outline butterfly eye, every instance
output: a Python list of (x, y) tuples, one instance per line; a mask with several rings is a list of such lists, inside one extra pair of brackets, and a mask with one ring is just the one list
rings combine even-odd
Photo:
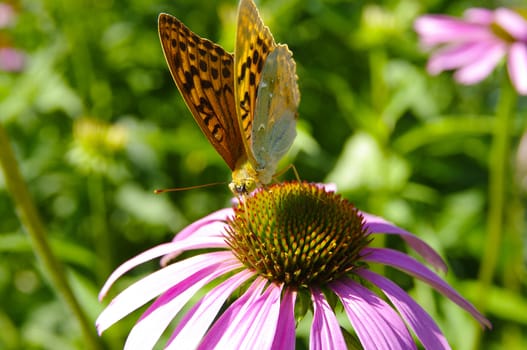
[(246, 193), (249, 193), (255, 190), (257, 186), (255, 180), (251, 178), (247, 178), (245, 182), (243, 186), (244, 186)]

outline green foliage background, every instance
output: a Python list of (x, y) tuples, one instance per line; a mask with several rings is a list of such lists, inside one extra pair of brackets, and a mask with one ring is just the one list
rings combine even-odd
[[(445, 278), (463, 295), (486, 311), (495, 328), (481, 335), (470, 316), (423, 284), (391, 271), (384, 271), (405, 287), (437, 321), (455, 349), (527, 349), (525, 189), (525, 158), (515, 156), (520, 138), (526, 128), (527, 100), (519, 97), (513, 118), (503, 226), (500, 245), (495, 247), (499, 260), (491, 287), (482, 291), (478, 286), (478, 276), (485, 249), (490, 158), (496, 108), (506, 75), (503, 66), (482, 83), (471, 87), (456, 85), (449, 73), (432, 78), (424, 71), (427, 57), (420, 49), (412, 25), (417, 16), (427, 13), (444, 13), (458, 16), (474, 3), (467, 1), (429, 1), (264, 0), (257, 2), (262, 16), (278, 42), (287, 43), (294, 54), (302, 97), (297, 140), (284, 163), (293, 162), (303, 180), (336, 183), (340, 192), (363, 210), (387, 218), (424, 239), (444, 255), (451, 269)], [(76, 295), (92, 322), (105, 305), (97, 301), (97, 293), (109, 274), (120, 263), (153, 246), (170, 240), (179, 229), (215, 210), (229, 205), (230, 195), (226, 185), (154, 196), (153, 189), (190, 186), (229, 180), (230, 172), (194, 123), (169, 74), (157, 36), (157, 15), (162, 12), (172, 13), (197, 33), (233, 50), (237, 1), (47, 0), (10, 1), (17, 9), (16, 23), (1, 34), (27, 54), (26, 65), (20, 73), (0, 72), (0, 121), (8, 133), (24, 177), (40, 213), (55, 254), (64, 265)], [(45, 277), (0, 175), (0, 349), (84, 349), (78, 325)], [(102, 338), (106, 348), (119, 349), (139, 312), (108, 330)], [(154, 262), (132, 272), (112, 289), (114, 294), (158, 266)], [(514, 6), (512, 2), (481, 1), (478, 5), (487, 7)], [(404, 248), (397, 239), (377, 243)]]

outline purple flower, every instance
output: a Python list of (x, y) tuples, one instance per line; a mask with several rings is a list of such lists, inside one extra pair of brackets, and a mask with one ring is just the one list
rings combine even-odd
[(0, 48), (0, 71), (17, 72), (21, 71), (24, 67), (25, 61), (25, 57), (24, 53), (20, 51), (13, 48), (8, 47)]
[[(404, 291), (392, 281), (370, 270), (369, 264), (381, 264), (396, 268), (428, 284), (466, 310), (484, 326), (491, 327), (490, 322), (441, 278), (422, 263), (404, 253), (390, 249), (370, 247), (370, 242), (379, 234), (391, 234), (399, 236), (428, 263), (439, 270), (446, 270), (445, 263), (431, 247), (414, 235), (378, 217), (358, 211), (353, 205), (328, 189), (318, 185), (294, 182), (275, 185), (247, 197), (233, 209), (220, 210), (192, 224), (179, 233), (171, 243), (161, 244), (125, 262), (109, 278), (99, 294), (102, 299), (113, 283), (127, 271), (149, 260), (163, 256), (164, 267), (130, 286), (119, 294), (99, 316), (96, 323), (99, 333), (144, 304), (157, 297), (132, 328), (125, 345), (125, 349), (151, 349), (182, 309), (197, 292), (214, 280), (207, 293), (184, 313), (165, 347), (183, 349), (251, 349), (295, 349), (295, 322), (311, 309), (312, 319), (310, 349), (345, 349), (347, 345), (333, 308), (336, 297), (340, 301), (359, 341), (365, 349), (417, 349), (411, 331), (427, 349), (449, 349), (448, 343), (432, 318)], [(215, 249), (168, 264), (183, 252), (206, 248)], [(391, 305), (369, 288), (373, 284), (384, 294)], [(297, 305), (309, 305), (300, 316)]]
[(12, 6), (6, 3), (0, 2), (0, 29), (5, 28), (10, 26), (14, 23), (15, 19), (15, 12)]
[(473, 8), (466, 11), (463, 20), (445, 15), (426, 15), (418, 18), (414, 24), (415, 29), (425, 47), (441, 47), (433, 53), (428, 63), (427, 68), (430, 74), (438, 74), (445, 70), (456, 70), (454, 77), (460, 83), (469, 85), (478, 83), (488, 76), (502, 59), (507, 55), (507, 62), (508, 72), (513, 85), (519, 94), (527, 95), (527, 20), (518, 13), (506, 8), (499, 8), (493, 11), (480, 8)]

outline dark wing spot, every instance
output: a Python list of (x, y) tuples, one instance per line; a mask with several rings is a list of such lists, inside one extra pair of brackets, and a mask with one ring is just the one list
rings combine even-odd
[(185, 71), (184, 73), (185, 79), (185, 81), (182, 85), (183, 88), (188, 95), (190, 92), (194, 87), (194, 83), (192, 74), (188, 71)]
[(207, 63), (203, 60), (200, 60), (199, 63), (200, 70), (203, 72), (207, 72), (208, 67)]
[(222, 67), (222, 76), (225, 78), (229, 78), (231, 76), (231, 72), (230, 69), (224, 67), (223, 69)]
[(240, 70), (240, 74), (238, 78), (238, 82), (242, 81), (245, 77), (245, 74), (247, 67), (246, 63), (243, 63)]
[(210, 72), (212, 77), (214, 80), (218, 79), (219, 73), (217, 69), (215, 68), (211, 68)]
[(258, 73), (261, 73), (263, 69), (263, 60), (261, 59), (258, 60), (257, 69)]
[(181, 67), (182, 63), (181, 56), (179, 52), (177, 52), (173, 59), (174, 66), (178, 69)]

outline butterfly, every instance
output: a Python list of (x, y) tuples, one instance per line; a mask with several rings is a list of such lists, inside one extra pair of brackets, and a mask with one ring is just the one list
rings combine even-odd
[(173, 79), (199, 127), (232, 171), (232, 180), (229, 187), (235, 195), (244, 195), (271, 182), (279, 161), (288, 151), (296, 136), (296, 121), (300, 95), (297, 82), (296, 65), (286, 44), (277, 44), (268, 28), (264, 25), (253, 0), (241, 0), (238, 7), (236, 40), (234, 54), (228, 53), (219, 45), (194, 33), (175, 17), (164, 13), (160, 14), (158, 20), (159, 35), (165, 57)]

